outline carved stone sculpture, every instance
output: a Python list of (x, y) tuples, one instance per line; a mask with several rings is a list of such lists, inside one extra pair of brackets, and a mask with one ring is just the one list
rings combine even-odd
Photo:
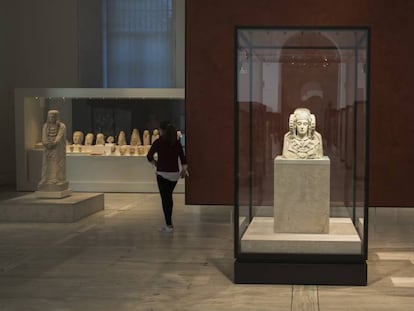
[(41, 192), (60, 192), (68, 190), (68, 183), (66, 180), (66, 127), (64, 123), (59, 120), (59, 112), (55, 110), (48, 111), (47, 120), (43, 126), (42, 131), (43, 157), (41, 178), (38, 184), (38, 190)]
[(106, 140), (107, 143), (110, 144), (114, 143), (114, 137), (113, 136), (109, 136)]
[(96, 137), (96, 143), (94, 144), (99, 145), (104, 145), (105, 143), (105, 137), (103, 133), (98, 133)]
[(144, 130), (143, 135), (143, 145), (145, 146), (150, 145), (150, 134), (148, 130)]
[(91, 146), (93, 143), (94, 138), (94, 134), (92, 133), (88, 133), (85, 137), (85, 145), (87, 146)]
[(133, 146), (137, 146), (141, 145), (141, 141), (140, 136), (138, 129), (133, 129), (131, 136), (131, 138), (130, 145)]
[(126, 155), (126, 154), (128, 150), (129, 149), (127, 145), (122, 145), (119, 147), (120, 155)]
[(79, 131), (75, 131), (73, 134), (73, 144), (76, 145), (82, 145), (84, 137), (84, 136), (83, 132)]
[(315, 117), (307, 108), (297, 108), (289, 118), (289, 132), (284, 136), (283, 151), (282, 156), (277, 156), (274, 162), (274, 233), (291, 233), (324, 234), (329, 233), (330, 186), (330, 161), (328, 157), (323, 156), (322, 137), (316, 130), (316, 122)]
[(158, 129), (154, 129), (153, 132), (151, 139), (151, 144), (153, 144), (158, 138), (159, 140), (159, 131)]
[(122, 146), (127, 144), (126, 142), (126, 138), (125, 133), (124, 131), (120, 131), (118, 137), (117, 145), (118, 144), (120, 146)]
[(139, 155), (145, 155), (145, 147), (141, 145), (137, 147), (138, 156)]
[(285, 134), (284, 139), (282, 157), (289, 159), (318, 159), (323, 157), (323, 148), (322, 137), (316, 130), (316, 120), (314, 115), (306, 108), (297, 108), (289, 118), (289, 132)]

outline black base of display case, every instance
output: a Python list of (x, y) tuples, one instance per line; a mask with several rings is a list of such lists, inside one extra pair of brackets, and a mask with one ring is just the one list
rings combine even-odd
[(235, 260), (234, 281), (237, 284), (290, 284), (313, 285), (357, 285), (362, 286), (367, 285), (367, 266), (366, 262), (350, 263), (292, 263), (258, 262), (242, 262)]

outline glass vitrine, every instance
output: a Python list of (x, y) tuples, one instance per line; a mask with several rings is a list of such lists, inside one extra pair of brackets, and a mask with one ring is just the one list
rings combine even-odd
[(368, 172), (369, 58), (369, 28), (260, 28), (238, 27), (235, 32), (235, 93), (235, 208), (234, 213), (235, 283), (340, 284), (364, 285), (367, 281)]
[[(177, 135), (184, 146), (185, 144), (185, 124), (184, 89), (94, 89), (49, 88), (45, 89), (15, 89), (16, 141), (16, 177), (18, 191), (36, 191), (41, 174), (43, 147), (41, 141), (41, 130), (49, 110), (59, 110), (60, 120), (66, 125), (66, 173), (70, 186), (74, 191), (99, 192), (158, 192), (153, 167), (148, 163), (146, 156), (151, 144), (157, 137), (156, 132), (161, 121), (167, 120), (173, 123), (179, 131)], [(185, 183), (181, 180), (177, 186), (177, 192), (184, 192)]]

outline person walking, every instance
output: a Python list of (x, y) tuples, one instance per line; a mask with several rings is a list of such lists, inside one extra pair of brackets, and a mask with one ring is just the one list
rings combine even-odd
[[(156, 167), (156, 175), (158, 187), (161, 198), (163, 211), (165, 219), (165, 225), (161, 226), (160, 231), (170, 233), (174, 231), (174, 227), (172, 223), (173, 199), (173, 192), (178, 180), (188, 175), (188, 167), (186, 158), (184, 154), (182, 146), (180, 142), (177, 138), (177, 131), (175, 127), (168, 122), (165, 121), (160, 123), (160, 138), (155, 141), (148, 152), (147, 157), (148, 161)], [(181, 167), (181, 171), (178, 162), (180, 159)]]

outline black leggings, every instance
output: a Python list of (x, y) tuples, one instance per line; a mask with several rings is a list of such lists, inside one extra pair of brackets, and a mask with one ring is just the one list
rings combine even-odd
[(172, 181), (168, 180), (157, 174), (157, 182), (162, 202), (162, 205), (165, 219), (166, 225), (171, 226), (172, 226), (172, 220), (173, 200), (173, 192), (175, 187), (177, 183), (177, 181)]

